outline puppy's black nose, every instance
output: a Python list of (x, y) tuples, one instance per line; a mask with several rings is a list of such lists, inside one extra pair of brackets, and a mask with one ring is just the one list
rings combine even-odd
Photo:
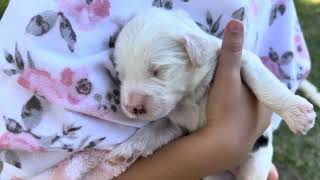
[(131, 107), (133, 106), (126, 106), (127, 110), (132, 113), (137, 115), (140, 114), (146, 114), (146, 110), (144, 106), (139, 106), (133, 107), (135, 106)]
[(143, 106), (139, 111), (140, 114), (145, 114), (146, 112), (146, 111)]
[(138, 109), (136, 108), (133, 109), (135, 115), (136, 114), (138, 113)]

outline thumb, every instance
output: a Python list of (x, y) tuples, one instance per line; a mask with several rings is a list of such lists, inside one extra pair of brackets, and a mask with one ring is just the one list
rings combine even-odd
[(244, 32), (242, 22), (237, 20), (231, 20), (228, 24), (226, 28), (225, 28), (223, 41), (222, 43), (222, 47), (219, 61), (218, 72), (220, 68), (224, 69), (220, 72), (228, 72), (228, 74), (233, 74), (233, 73), (229, 71), (232, 71), (240, 74), (241, 60), (243, 44), (243, 36)]

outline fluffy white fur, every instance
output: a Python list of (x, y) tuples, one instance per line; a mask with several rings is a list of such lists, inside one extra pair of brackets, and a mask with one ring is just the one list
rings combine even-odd
[(299, 88), (304, 94), (307, 97), (315, 104), (319, 107), (320, 107), (320, 94), (316, 86), (314, 85), (310, 82), (306, 80), (302, 82)]
[[(183, 127), (191, 132), (205, 125), (206, 121), (205, 109), (208, 92), (208, 86), (212, 78), (221, 46), (221, 40), (207, 34), (200, 29), (187, 14), (181, 11), (169, 11), (153, 8), (135, 17), (123, 28), (118, 37), (115, 50), (115, 58), (121, 82), (121, 106), (128, 117), (140, 119), (144, 121), (153, 121), (158, 124), (140, 129), (128, 142), (120, 145), (113, 155), (114, 157), (121, 156), (129, 158), (137, 149), (147, 155), (173, 139), (181, 135)], [(261, 102), (281, 116), (293, 132), (305, 134), (314, 125), (315, 115), (312, 104), (303, 98), (292, 93), (263, 65), (258, 57), (251, 52), (243, 51), (243, 79)], [(252, 158), (241, 168), (238, 179), (265, 179), (271, 166), (272, 146), (270, 142), (267, 147), (252, 154)], [(161, 126), (162, 120), (154, 121), (169, 116), (171, 123)], [(272, 132), (266, 131), (266, 135), (272, 138)]]

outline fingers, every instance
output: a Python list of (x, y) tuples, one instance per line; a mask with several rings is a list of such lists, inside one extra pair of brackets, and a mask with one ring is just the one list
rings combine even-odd
[(278, 180), (279, 179), (279, 175), (275, 166), (273, 165), (269, 173), (268, 180)]
[(240, 75), (241, 63), (241, 59), (243, 44), (243, 33), (244, 35), (243, 25), (241, 21), (235, 20), (231, 20), (225, 29), (224, 35), (221, 52), (217, 71), (219, 71), (225, 75), (237, 73)]
[[(234, 92), (240, 93), (239, 89), (242, 85), (241, 76), (240, 77), (241, 63), (242, 52), (243, 40), (243, 26), (241, 22), (236, 20), (231, 20), (226, 27), (224, 32), (224, 36), (221, 49), (220, 56), (216, 70), (215, 77), (213, 81), (213, 85), (213, 89), (218, 88), (222, 88), (225, 94), (234, 94)], [(217, 88), (214, 84), (218, 84)]]

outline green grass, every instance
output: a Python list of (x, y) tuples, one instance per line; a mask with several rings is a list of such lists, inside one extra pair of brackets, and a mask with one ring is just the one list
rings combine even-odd
[[(316, 123), (315, 128), (306, 136), (296, 136), (292, 134), (284, 124), (281, 126), (280, 130), (275, 133), (275, 151), (274, 160), (280, 170), (281, 180), (316, 180), (320, 179), (320, 123)], [(311, 55), (313, 68), (309, 79), (320, 88), (320, 0), (296, 0), (295, 2), (300, 19)], [(0, 0), (0, 18), (4, 10), (9, 0)], [(318, 113), (320, 117), (320, 109), (317, 109)], [(320, 118), (317, 119), (319, 122)]]
[[(314, 129), (309, 132), (307, 136), (294, 136), (283, 123), (280, 130), (276, 132), (274, 140), (275, 142), (275, 161), (281, 172), (281, 180), (292, 180), (296, 179), (303, 180), (316, 180), (320, 179), (320, 118), (317, 118), (317, 122)], [(310, 81), (320, 88), (320, 0), (297, 0), (295, 1), (298, 13), (311, 56), (312, 62), (312, 70), (309, 79)], [(318, 108), (317, 113), (320, 117), (320, 112)]]
[(2, 14), (3, 14), (6, 7), (9, 1), (7, 0), (0, 0), (0, 20), (2, 16)]

